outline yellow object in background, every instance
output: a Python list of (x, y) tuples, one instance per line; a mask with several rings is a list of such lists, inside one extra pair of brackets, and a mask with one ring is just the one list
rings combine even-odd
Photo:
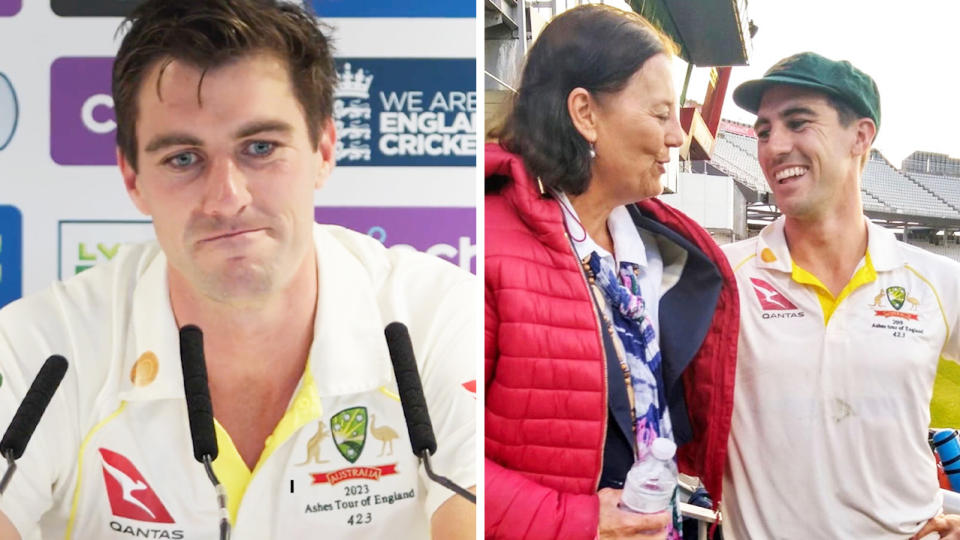
[(941, 358), (939, 362), (931, 405), (931, 427), (940, 428), (960, 428), (960, 364)]

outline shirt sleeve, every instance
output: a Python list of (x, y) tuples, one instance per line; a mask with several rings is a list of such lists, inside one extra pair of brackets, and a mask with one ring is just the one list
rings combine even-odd
[[(438, 291), (438, 298), (426, 306), (429, 312), (423, 319), (409, 325), (421, 376), (426, 400), (437, 443), (437, 451), (431, 458), (431, 465), (436, 474), (447, 477), (456, 484), (466, 489), (476, 484), (476, 379), (478, 347), (477, 313), (479, 309), (479, 293), (474, 276), (458, 271), (463, 276), (446, 289)], [(442, 503), (456, 494), (426, 477), (425, 467), (421, 464), (420, 475), (427, 491), (426, 506), (427, 515), (431, 516)]]
[[(947, 337), (941, 352), (941, 357), (956, 363), (960, 363), (960, 302), (960, 287), (956, 282), (956, 274), (952, 272), (950, 286), (943, 292), (947, 293), (944, 298), (939, 299), (947, 324)], [(952, 265), (955, 272), (960, 270), (960, 265)]]
[[(75, 380), (69, 369), (41, 418), (21, 457), (16, 462), (16, 471), (0, 500), (0, 509), (9, 519), (24, 540), (40, 537), (39, 523), (42, 515), (55, 505), (57, 494), (63, 486), (65, 456), (74, 445), (69, 436), (74, 430), (70, 427), (67, 402), (74, 395)], [(0, 429), (6, 430), (35, 377), (46, 359), (53, 351), (40, 335), (26, 329), (6, 310), (5, 317), (0, 317), (0, 416)], [(17, 347), (12, 346), (8, 336), (16, 336)], [(4, 459), (0, 467), (5, 472), (7, 467)], [(57, 353), (68, 354), (66, 350)]]

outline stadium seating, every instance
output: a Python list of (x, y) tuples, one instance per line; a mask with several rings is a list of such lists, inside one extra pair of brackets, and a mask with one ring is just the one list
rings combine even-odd
[(949, 203), (953, 201), (952, 205), (955, 207), (960, 203), (960, 178), (927, 174), (914, 172), (905, 172), (911, 178), (912, 178), (932, 192), (938, 194)]
[(922, 216), (960, 219), (960, 212), (935, 193), (895, 168), (881, 156), (878, 152), (874, 152), (867, 164), (862, 177), (862, 188), (868, 191), (881, 201), (903, 214), (913, 216)]
[[(915, 173), (904, 173), (892, 165), (878, 152), (873, 151), (862, 176), (861, 189), (865, 211), (900, 215), (907, 217), (950, 219), (960, 219), (960, 179)], [(718, 132), (710, 163), (745, 186), (759, 193), (770, 192), (757, 160), (757, 142), (755, 138), (722, 130)]]
[[(737, 181), (754, 191), (762, 194), (770, 191), (756, 157), (756, 140), (738, 135), (721, 131), (716, 139), (712, 156), (711, 163), (731, 176)], [(749, 142), (741, 140), (752, 141), (752, 148)]]

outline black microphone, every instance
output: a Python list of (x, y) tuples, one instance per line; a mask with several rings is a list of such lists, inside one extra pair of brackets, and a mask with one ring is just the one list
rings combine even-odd
[(394, 370), (403, 411), (413, 451), (419, 457), (425, 449), (433, 456), (437, 447), (436, 441), (425, 399), (412, 345), (407, 328), (403, 323), (392, 322), (385, 329), (385, 335)]
[(428, 477), (476, 504), (476, 496), (443, 476), (434, 474), (428, 457), (436, 452), (437, 445), (424, 394), (408, 330), (404, 324), (399, 322), (391, 322), (385, 329), (386, 340), (396, 379), (402, 407), (413, 452), (423, 460)]
[(220, 526), (220, 540), (227, 540), (230, 536), (229, 514), (227, 510), (226, 492), (213, 471), (212, 462), (219, 455), (214, 424), (214, 418), (205, 363), (202, 332), (196, 325), (186, 325), (180, 329), (180, 352), (186, 403), (188, 411), (189, 424), (195, 459), (203, 464), (205, 470), (216, 490), (221, 519)]
[(187, 325), (180, 329), (180, 352), (190, 429), (195, 459), (202, 463), (207, 455), (212, 462), (218, 455), (218, 449), (213, 421), (214, 417), (210, 395), (204, 356), (202, 331), (196, 325)]
[(21, 457), (31, 437), (50, 401), (62, 380), (69, 364), (64, 357), (59, 355), (51, 355), (44, 363), (32, 383), (15, 414), (0, 443), (0, 455), (4, 456), (8, 463), (8, 469), (0, 483), (0, 494), (2, 494), (16, 469), (15, 460)]

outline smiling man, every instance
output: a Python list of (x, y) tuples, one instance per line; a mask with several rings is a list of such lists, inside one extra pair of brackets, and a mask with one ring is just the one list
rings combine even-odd
[(878, 88), (870, 77), (847, 62), (836, 62), (810, 52), (780, 60), (761, 79), (745, 82), (734, 91), (735, 103), (755, 114), (759, 162), (782, 216), (749, 240), (724, 246), (740, 286), (741, 324), (733, 416), (724, 483), (724, 533), (726, 538), (903, 538), (935, 532), (960, 538), (960, 516), (943, 516), (933, 456), (927, 442), (930, 400), (939, 357), (960, 360), (960, 265), (952, 261), (897, 241), (891, 232), (866, 220), (861, 204), (860, 178), (881, 120)]
[(178, 328), (191, 323), (202, 327), (219, 454), (212, 467), (226, 489), (235, 538), (304, 538), (316, 536), (380, 538), (473, 537), (475, 507), (427, 479), (411, 449), (383, 330), (391, 320), (408, 324), (439, 442), (433, 467), (462, 485), (474, 486), (475, 398), (471, 391), (476, 312), (473, 276), (434, 256), (386, 249), (374, 239), (336, 227), (314, 225), (313, 196), (333, 169), (336, 136), (331, 115), (336, 73), (329, 44), (316, 20), (296, 5), (268, 0), (149, 0), (135, 10), (115, 62), (113, 78), (119, 165), (125, 188), (138, 209), (152, 218), (158, 242), (126, 248), (112, 262), (0, 310), (0, 417), (9, 419), (45, 357), (58, 352), (72, 363), (0, 504), (0, 538), (216, 538), (218, 524), (216, 495), (202, 467), (193, 460), (180, 364)]

